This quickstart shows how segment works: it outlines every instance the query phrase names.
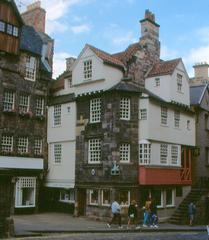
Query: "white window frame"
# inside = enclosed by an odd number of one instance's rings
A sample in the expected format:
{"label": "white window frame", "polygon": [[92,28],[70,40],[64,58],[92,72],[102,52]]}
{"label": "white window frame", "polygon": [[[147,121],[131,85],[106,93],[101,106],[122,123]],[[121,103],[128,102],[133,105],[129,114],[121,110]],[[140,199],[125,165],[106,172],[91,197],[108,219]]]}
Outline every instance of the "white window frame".
{"label": "white window frame", "polygon": [[[75,194],[74,189],[68,189],[70,190],[63,189],[59,191],[61,192],[60,193],[59,202],[70,203],[75,203]],[[64,195],[64,199],[63,197]]]}
{"label": "white window frame", "polygon": [[139,143],[139,161],[140,165],[149,165],[151,162],[151,142],[150,144],[147,140],[147,143]]}
{"label": "white window frame", "polygon": [[181,74],[177,73],[177,91],[182,93],[182,88],[183,84],[182,86],[182,80],[183,76]]}
{"label": "white window frame", "polygon": [[[15,208],[28,208],[35,207],[36,205],[36,177],[18,177],[16,183],[15,191],[16,189],[15,196]],[[23,199],[23,188],[29,188],[33,189],[33,193],[31,201],[32,201],[32,204],[29,204],[29,201],[26,201],[26,204],[24,205],[21,203]]]}
{"label": "white window frame", "polygon": [[126,98],[124,97],[120,99],[120,119],[123,120],[130,120],[130,98]]}
{"label": "white window frame", "polygon": [[15,100],[14,96],[14,92],[5,90],[3,94],[3,111],[13,111],[14,109],[14,100]]}
{"label": "white window frame", "polygon": [[90,123],[96,123],[101,122],[101,98],[93,98],[95,99],[91,99],[90,102]]}
{"label": "white window frame", "polygon": [[147,120],[147,110],[145,107],[144,109],[140,109],[140,120]]}
{"label": "white window frame", "polygon": [[[101,194],[102,206],[110,206],[111,204],[111,200],[110,202],[111,197],[110,193],[111,195],[111,193],[110,189],[102,189],[101,192]],[[104,191],[108,191],[109,193],[109,198],[110,196],[109,203],[104,203]]]}
{"label": "white window frame", "polygon": [[165,126],[169,125],[168,124],[168,108],[164,106],[161,106],[161,124]]}
{"label": "white window frame", "polygon": [[[166,198],[165,201],[166,207],[174,207],[175,205],[175,194],[174,189],[168,188],[170,189],[165,189],[165,194]],[[172,203],[171,204],[167,204],[167,190],[171,190],[172,192]]]}
{"label": "white window frame", "polygon": [[122,143],[124,144],[120,144],[120,162],[123,163],[130,163],[130,144],[126,143]]}
{"label": "white window frame", "polygon": [[55,105],[53,109],[53,125],[54,127],[58,127],[61,126],[62,110],[62,106],[60,105]]}
{"label": "white window frame", "polygon": [[13,136],[7,135],[2,135],[1,148],[1,149],[3,152],[7,152],[8,153],[13,151]]}
{"label": "white window frame", "polygon": [[6,23],[4,21],[0,21],[0,32],[5,32],[6,30]]}
{"label": "white window frame", "polygon": [[83,63],[83,68],[84,80],[91,80],[92,78],[92,59],[87,59],[89,60],[85,60]]}
{"label": "white window frame", "polygon": [[43,116],[44,114],[44,98],[40,97],[36,98],[35,115],[38,116]]}
{"label": "white window frame", "polygon": [[160,146],[160,164],[163,165],[168,165],[168,151],[169,150],[168,146],[169,148],[168,144],[161,143]]}
{"label": "white window frame", "polygon": [[160,78],[155,78],[155,87],[159,87],[160,85]]}
{"label": "white window frame", "polygon": [[[99,190],[97,189],[89,189],[89,205],[98,206],[99,204]],[[97,202],[92,202],[92,195],[94,191],[97,191]]]}
{"label": "white window frame", "polygon": [[28,137],[19,137],[18,140],[18,147],[17,145],[18,149],[18,153],[21,154],[27,154],[28,152],[28,146],[29,142],[28,141]]}
{"label": "white window frame", "polygon": [[54,164],[59,165],[62,163],[62,144],[60,143],[54,143],[53,146],[53,154]]}
{"label": "white window frame", "polygon": [[40,138],[35,138],[34,143],[34,154],[37,155],[42,155],[43,151],[43,140]]}
{"label": "white window frame", "polygon": [[128,202],[124,203],[122,202],[118,203],[122,206],[120,207],[126,207],[130,205],[130,190],[120,190],[119,193],[120,195],[120,192],[124,192],[127,191],[128,197],[127,195],[128,199]]}
{"label": "white window frame", "polygon": [[28,55],[26,57],[25,73],[25,80],[34,81],[36,80],[36,70],[37,66],[36,59],[35,57]]}
{"label": "white window frame", "polygon": [[97,138],[93,139],[89,139],[88,144],[88,163],[91,164],[100,164],[101,162],[101,139]]}
{"label": "white window frame", "polygon": [[179,149],[180,149],[178,145],[171,145],[171,165],[176,165],[174,166],[179,165]]}
{"label": "white window frame", "polygon": [[13,35],[13,25],[7,23],[6,29],[6,33],[10,35]]}
{"label": "white window frame", "polygon": [[21,94],[19,98],[19,112],[22,113],[28,113],[29,111],[29,104],[30,100],[28,95]]}
{"label": "white window frame", "polygon": [[174,127],[176,128],[180,128],[180,111],[176,111],[175,109],[174,114]]}
{"label": "white window frame", "polygon": [[13,27],[13,36],[18,37],[19,31],[18,27],[14,26]]}

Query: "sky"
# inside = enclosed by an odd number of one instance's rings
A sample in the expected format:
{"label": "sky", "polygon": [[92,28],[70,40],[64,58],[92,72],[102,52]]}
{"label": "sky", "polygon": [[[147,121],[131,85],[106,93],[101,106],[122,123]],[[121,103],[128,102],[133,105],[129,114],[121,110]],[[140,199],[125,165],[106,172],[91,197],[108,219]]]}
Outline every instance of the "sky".
{"label": "sky", "polygon": [[[155,14],[156,21],[160,26],[161,59],[168,60],[181,57],[186,67],[189,76],[193,77],[193,65],[198,63],[205,62],[209,63],[209,0],[174,0],[172,1],[164,0],[72,0],[41,0],[42,7],[47,11],[46,31],[55,41],[54,68],[53,78],[55,78],[65,70],[65,58],[72,56],[77,57],[82,50],[86,43],[90,44],[100,49],[109,53],[115,53],[126,49],[128,45],[138,41],[140,37],[140,25],[139,21],[144,18],[145,9],[148,9]],[[25,11],[26,5],[33,3],[35,0],[15,0],[21,12]]]}

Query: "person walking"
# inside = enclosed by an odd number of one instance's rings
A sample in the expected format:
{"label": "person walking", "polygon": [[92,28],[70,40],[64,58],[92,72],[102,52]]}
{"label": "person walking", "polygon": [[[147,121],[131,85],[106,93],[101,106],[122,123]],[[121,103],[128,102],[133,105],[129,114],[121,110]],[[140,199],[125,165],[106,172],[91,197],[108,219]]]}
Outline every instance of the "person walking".
{"label": "person walking", "polygon": [[158,224],[157,226],[158,222],[157,210],[157,206],[155,198],[153,199],[152,200],[150,206],[150,223],[151,225],[149,226],[156,228],[158,228]]}
{"label": "person walking", "polygon": [[145,203],[145,207],[144,210],[145,208],[144,215],[143,227],[148,227],[148,226],[150,223],[150,214],[151,210],[150,212],[151,199],[149,196]]}
{"label": "person walking", "polygon": [[137,205],[135,200],[132,200],[130,206],[129,204],[128,213],[128,222],[127,229],[129,229],[131,224],[135,225],[136,224],[137,216]]}
{"label": "person walking", "polygon": [[116,219],[118,220],[119,228],[122,228],[121,223],[121,207],[119,203],[115,200],[115,202],[114,200],[111,206],[112,216],[113,214],[111,221],[108,223],[107,224],[108,227],[110,228],[112,224]]}
{"label": "person walking", "polygon": [[194,216],[196,212],[196,207],[194,203],[192,202],[190,202],[188,206],[188,210],[189,220],[189,225],[192,226],[193,225],[194,217]]}

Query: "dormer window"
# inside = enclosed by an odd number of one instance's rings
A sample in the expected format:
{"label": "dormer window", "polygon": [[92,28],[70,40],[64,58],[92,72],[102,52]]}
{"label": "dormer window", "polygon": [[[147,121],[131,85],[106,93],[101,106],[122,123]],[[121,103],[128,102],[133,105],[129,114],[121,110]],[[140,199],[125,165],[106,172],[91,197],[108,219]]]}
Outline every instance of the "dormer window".
{"label": "dormer window", "polygon": [[2,21],[0,21],[0,32],[5,32],[5,30],[6,24]]}
{"label": "dormer window", "polygon": [[26,80],[35,81],[36,75],[36,58],[32,56],[27,55],[26,58],[26,62],[25,77]]}
{"label": "dormer window", "polygon": [[92,77],[92,60],[91,59],[89,60],[84,61],[84,79],[87,80],[91,79]]}
{"label": "dormer window", "polygon": [[182,75],[177,73],[177,90],[178,92],[182,92]]}
{"label": "dormer window", "polygon": [[160,78],[155,78],[155,86],[158,87],[160,86]]}

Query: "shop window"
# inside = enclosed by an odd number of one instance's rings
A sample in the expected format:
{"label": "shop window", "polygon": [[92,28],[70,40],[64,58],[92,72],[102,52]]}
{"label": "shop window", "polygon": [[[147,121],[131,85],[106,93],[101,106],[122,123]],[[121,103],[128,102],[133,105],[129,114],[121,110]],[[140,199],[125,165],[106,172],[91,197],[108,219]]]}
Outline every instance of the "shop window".
{"label": "shop window", "polygon": [[119,203],[123,206],[129,206],[130,204],[130,191],[126,190],[123,190],[119,191]]}
{"label": "shop window", "polygon": [[64,189],[60,191],[60,197],[59,201],[62,202],[73,203],[75,202],[74,189],[66,190],[65,191]]}
{"label": "shop window", "polygon": [[103,189],[102,192],[102,205],[105,206],[109,206],[110,204],[110,190],[106,189],[107,190]]}
{"label": "shop window", "polygon": [[98,201],[99,197],[98,190],[94,189],[95,190],[90,190],[89,193],[89,204],[92,205],[97,205],[100,203]]}
{"label": "shop window", "polygon": [[174,205],[174,190],[172,189],[166,189],[166,207],[173,207]]}
{"label": "shop window", "polygon": [[35,203],[36,187],[36,178],[34,177],[18,177],[16,184],[16,191],[15,202],[15,206],[16,208],[23,207],[35,207]]}

